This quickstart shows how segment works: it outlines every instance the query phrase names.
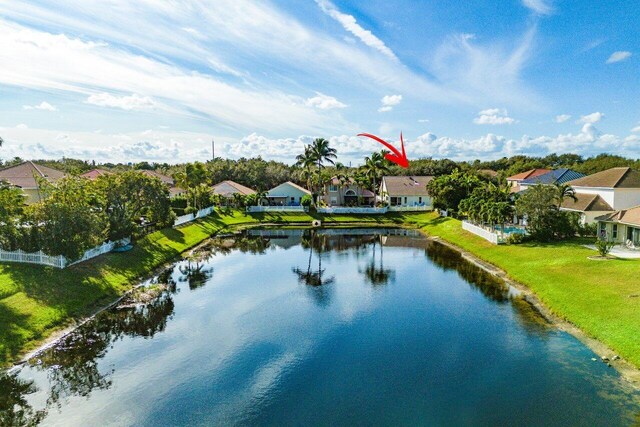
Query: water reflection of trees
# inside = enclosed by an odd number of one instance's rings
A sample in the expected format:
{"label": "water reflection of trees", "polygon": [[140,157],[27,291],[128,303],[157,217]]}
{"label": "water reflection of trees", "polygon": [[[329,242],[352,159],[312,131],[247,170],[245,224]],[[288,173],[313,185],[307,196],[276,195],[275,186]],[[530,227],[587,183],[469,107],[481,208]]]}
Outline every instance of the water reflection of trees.
{"label": "water reflection of trees", "polygon": [[237,250],[243,253],[260,254],[264,254],[270,246],[270,241],[268,238],[261,236],[250,236],[246,234],[239,234],[232,237],[220,237],[211,239],[204,245],[199,248],[195,253],[205,255],[208,257],[215,255],[227,255]]}
{"label": "water reflection of trees", "polygon": [[37,388],[34,384],[32,380],[26,380],[19,378],[17,372],[12,373],[0,371],[0,426],[34,426],[40,423],[42,419],[46,416],[46,410],[34,410],[32,406],[27,402],[26,396],[31,394],[37,392]]}
{"label": "water reflection of trees", "polygon": [[430,241],[425,250],[427,255],[432,262],[446,270],[454,270],[464,279],[488,298],[498,303],[511,303],[511,306],[516,314],[515,318],[528,332],[535,333],[545,337],[549,331],[549,324],[532,305],[521,297],[510,297],[509,286],[502,280],[490,274],[463,258],[461,254],[457,251],[437,242]]}
{"label": "water reflection of trees", "polygon": [[[325,306],[329,304],[331,295],[331,290],[327,287],[335,282],[335,276],[324,277],[325,270],[322,266],[323,253],[329,250],[329,240],[327,235],[321,234],[313,230],[306,230],[301,239],[302,248],[309,249],[309,255],[306,269],[299,267],[293,267],[292,270],[297,277],[299,282],[309,287],[311,293],[315,301],[321,306]],[[312,260],[315,249],[318,261],[318,269],[312,269]]]}
{"label": "water reflection of trees", "polygon": [[[376,235],[374,239],[368,244],[373,246],[373,255],[371,260],[367,265],[364,270],[360,270],[360,271],[368,282],[375,287],[388,284],[391,281],[395,280],[395,270],[384,268],[384,246],[382,243],[382,235]],[[379,246],[380,250],[379,261],[379,266],[376,262],[376,246]]]}
{"label": "water reflection of trees", "polygon": [[33,382],[23,380],[15,374],[0,373],[0,425],[36,425],[44,418],[51,407],[58,407],[71,396],[88,397],[94,390],[105,390],[111,388],[113,370],[100,370],[99,362],[105,355],[113,342],[126,337],[141,337],[150,338],[164,330],[174,311],[174,302],[171,295],[175,290],[175,283],[171,283],[170,275],[165,275],[169,285],[157,298],[146,304],[138,304],[125,300],[120,307],[102,313],[93,320],[77,329],[51,348],[43,352],[28,362],[31,369],[46,371],[49,387],[45,408],[35,411],[28,404],[24,397],[37,391]]}

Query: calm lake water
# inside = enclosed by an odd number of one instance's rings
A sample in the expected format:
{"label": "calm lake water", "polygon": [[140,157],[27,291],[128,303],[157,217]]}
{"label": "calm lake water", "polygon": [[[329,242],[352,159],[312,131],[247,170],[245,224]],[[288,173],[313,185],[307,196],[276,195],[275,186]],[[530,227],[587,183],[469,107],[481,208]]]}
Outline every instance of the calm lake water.
{"label": "calm lake water", "polygon": [[404,231],[384,230],[305,231],[289,230],[272,237],[256,236],[215,240],[192,259],[179,262],[152,281],[171,285],[159,298],[144,306],[127,302],[93,320],[18,371],[0,375],[0,426],[40,420],[42,425],[81,426],[126,425],[145,426],[180,425],[632,425],[640,421],[640,397],[611,368],[591,358],[598,357],[576,339],[547,325],[528,305],[515,297],[503,284],[467,262],[451,249]]}

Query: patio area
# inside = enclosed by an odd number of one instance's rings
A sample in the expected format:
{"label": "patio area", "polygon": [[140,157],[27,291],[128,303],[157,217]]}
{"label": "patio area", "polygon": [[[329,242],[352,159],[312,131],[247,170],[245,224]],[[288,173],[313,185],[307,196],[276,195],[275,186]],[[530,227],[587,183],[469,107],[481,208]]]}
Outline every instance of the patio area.
{"label": "patio area", "polygon": [[[609,254],[616,257],[623,259],[640,259],[640,250],[636,250],[630,249],[622,245],[615,245],[611,250]],[[591,244],[589,245],[583,245],[586,247],[595,251],[597,251],[596,246]]]}

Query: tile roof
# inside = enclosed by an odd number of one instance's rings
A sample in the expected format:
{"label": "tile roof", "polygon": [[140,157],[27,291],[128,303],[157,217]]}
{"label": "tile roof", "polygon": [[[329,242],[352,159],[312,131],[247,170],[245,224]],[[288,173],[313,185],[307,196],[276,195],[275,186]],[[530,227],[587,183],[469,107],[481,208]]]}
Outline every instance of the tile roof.
{"label": "tile roof", "polygon": [[561,205],[561,208],[566,209],[585,212],[590,211],[598,212],[599,211],[615,211],[603,198],[596,194],[575,194],[577,201],[570,198],[566,198]]}
{"label": "tile roof", "polygon": [[628,167],[616,167],[568,182],[571,186],[588,187],[619,188],[640,188],[640,172],[639,172]]}
{"label": "tile roof", "polygon": [[618,222],[628,224],[635,226],[640,227],[640,205],[632,208],[618,211],[608,214],[597,217],[596,219],[601,221],[612,222]]}
{"label": "tile roof", "polygon": [[257,192],[252,189],[230,180],[226,180],[212,186],[213,194],[218,194],[226,196],[231,195],[237,193],[244,195],[254,194]]}
{"label": "tile roof", "polygon": [[110,175],[113,173],[112,172],[100,169],[92,169],[80,175],[80,177],[89,178],[87,179],[94,180],[96,179],[100,176]]}
{"label": "tile roof", "polygon": [[157,178],[159,179],[166,184],[172,186],[174,185],[174,179],[170,177],[155,171],[151,170],[141,170],[139,171],[148,176]]}
{"label": "tile roof", "polygon": [[536,185],[534,184],[562,184],[585,176],[585,175],[566,168],[562,168],[554,170],[548,172],[534,177],[528,178],[522,181],[521,180],[521,184]]}
{"label": "tile roof", "polygon": [[33,189],[38,188],[38,186],[35,176],[44,178],[49,182],[53,183],[65,177],[65,173],[59,170],[36,164],[31,161],[26,161],[17,165],[7,167],[0,170],[0,179],[5,181],[12,185],[25,189]]}
{"label": "tile roof", "polygon": [[433,179],[433,176],[384,176],[383,181],[385,185],[387,193],[391,196],[429,196],[426,187],[429,182]]}
{"label": "tile roof", "polygon": [[537,176],[545,174],[552,171],[549,169],[543,169],[537,168],[539,169],[532,169],[512,176],[507,178],[507,180],[512,181],[521,181],[529,178],[533,178]]}

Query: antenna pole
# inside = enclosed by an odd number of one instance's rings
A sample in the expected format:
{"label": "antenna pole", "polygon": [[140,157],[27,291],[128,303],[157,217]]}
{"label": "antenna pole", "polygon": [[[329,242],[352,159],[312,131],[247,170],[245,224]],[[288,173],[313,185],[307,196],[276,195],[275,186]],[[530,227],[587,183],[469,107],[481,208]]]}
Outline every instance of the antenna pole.
{"label": "antenna pole", "polygon": [[213,138],[211,143],[212,145],[212,161],[216,160],[215,159],[215,142]]}

